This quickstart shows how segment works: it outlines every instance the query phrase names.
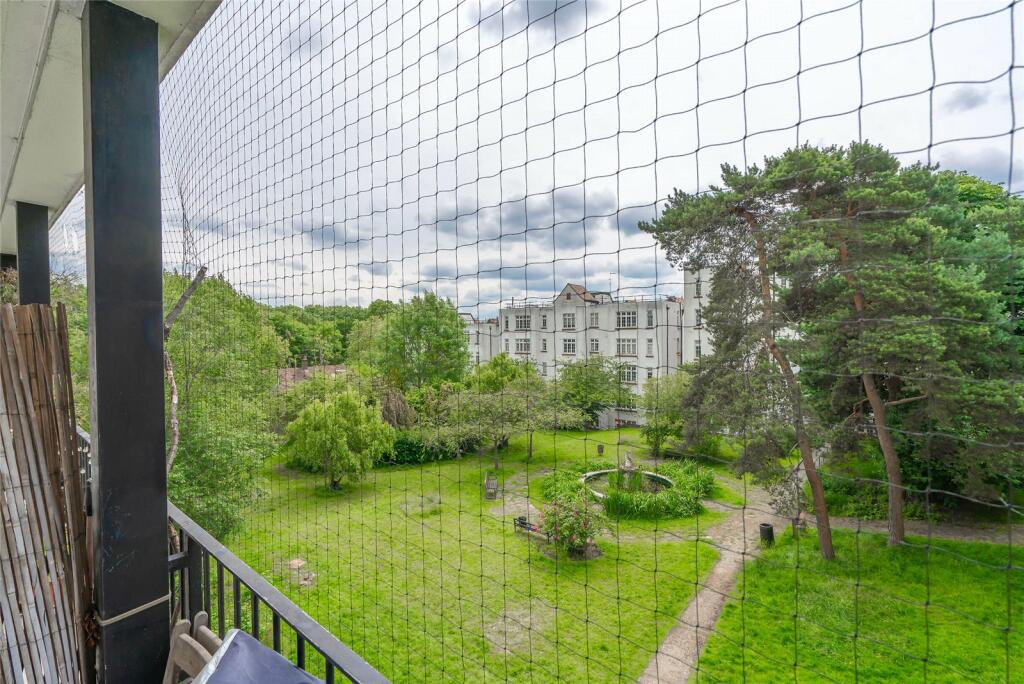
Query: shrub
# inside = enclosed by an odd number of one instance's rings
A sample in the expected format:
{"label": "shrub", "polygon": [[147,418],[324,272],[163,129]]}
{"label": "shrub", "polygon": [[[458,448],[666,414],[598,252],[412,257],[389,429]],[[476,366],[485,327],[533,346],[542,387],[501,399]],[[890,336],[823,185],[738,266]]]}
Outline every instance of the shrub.
{"label": "shrub", "polygon": [[383,421],[375,407],[367,406],[362,397],[350,389],[325,402],[317,400],[306,406],[295,420],[288,425],[286,451],[289,455],[289,465],[314,472],[324,472],[330,488],[337,488],[343,480],[358,482],[371,467],[373,462],[392,449],[395,431]]}
{"label": "shrub", "polygon": [[541,487],[542,495],[547,499],[553,501],[576,494],[586,488],[580,481],[580,477],[587,472],[616,468],[615,464],[607,463],[592,463],[587,465],[579,464],[566,466],[553,471],[544,477]]}
{"label": "shrub", "polygon": [[634,478],[633,483],[625,482],[615,486],[615,480],[610,481],[611,486],[603,502],[607,515],[618,518],[645,518],[650,519],[694,516],[703,509],[701,501],[711,495],[714,487],[714,476],[711,470],[690,461],[660,465],[655,471],[673,480],[673,486],[656,492],[635,485],[644,483],[644,479]]}
{"label": "shrub", "polygon": [[606,526],[604,516],[590,506],[590,497],[582,489],[576,492],[557,498],[544,510],[540,528],[554,543],[570,552],[576,552],[586,548]]}
{"label": "shrub", "polygon": [[[631,482],[625,482],[622,473],[616,472],[609,473],[609,487],[605,497],[601,502],[607,514],[617,518],[661,518],[684,517],[695,515],[702,510],[701,500],[712,496],[715,484],[713,471],[690,460],[662,464],[654,470],[674,481],[673,487],[654,492],[645,490],[646,478],[638,477]],[[568,501],[581,494],[588,499],[591,495],[589,488],[579,481],[584,473],[599,470],[610,470],[617,467],[613,463],[594,463],[585,465],[580,464],[561,468],[547,475],[542,482],[541,489],[544,497],[555,503]]]}
{"label": "shrub", "polygon": [[272,398],[269,408],[271,427],[275,432],[284,432],[288,425],[295,420],[306,406],[317,400],[327,402],[351,389],[352,376],[348,373],[339,373],[332,376],[322,372],[315,372],[308,379],[300,381],[286,388]]}
{"label": "shrub", "polygon": [[396,432],[392,448],[380,456],[375,462],[374,466],[399,465],[413,465],[439,461],[453,459],[463,454],[476,450],[480,444],[471,439],[466,439],[454,449],[442,443],[427,442],[419,430],[400,430]]}

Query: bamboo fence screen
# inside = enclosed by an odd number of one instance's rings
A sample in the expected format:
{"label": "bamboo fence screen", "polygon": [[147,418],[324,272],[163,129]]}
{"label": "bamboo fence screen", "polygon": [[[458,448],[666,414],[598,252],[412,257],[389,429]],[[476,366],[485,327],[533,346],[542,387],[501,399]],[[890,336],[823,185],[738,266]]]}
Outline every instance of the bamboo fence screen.
{"label": "bamboo fence screen", "polygon": [[68,346],[66,311],[61,303],[53,310],[46,305],[1,306],[0,311],[0,476],[0,624],[0,679],[7,682],[84,682],[84,673],[92,669],[93,640],[88,626],[92,606],[90,560],[77,445]]}

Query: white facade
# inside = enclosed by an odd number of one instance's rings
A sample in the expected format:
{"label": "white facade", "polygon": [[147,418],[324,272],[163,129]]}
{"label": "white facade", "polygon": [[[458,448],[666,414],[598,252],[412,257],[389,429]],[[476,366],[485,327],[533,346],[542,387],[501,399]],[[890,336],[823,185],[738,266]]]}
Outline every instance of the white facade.
{"label": "white facade", "polygon": [[[588,291],[583,286],[569,283],[553,300],[510,304],[500,308],[497,319],[479,320],[464,312],[471,364],[485,363],[503,351],[514,359],[530,360],[544,379],[555,379],[566,364],[596,357],[606,357],[620,364],[622,379],[635,395],[641,394],[648,379],[674,372],[683,364],[692,362],[700,355],[711,353],[710,340],[703,327],[701,307],[708,294],[708,274],[685,271],[684,276],[684,297],[643,297],[615,299],[609,293]],[[607,423],[639,421],[637,412],[624,408],[610,413]]]}
{"label": "white facade", "polygon": [[478,320],[470,313],[460,313],[465,325],[464,330],[467,337],[470,359],[470,364],[475,365],[485,363],[499,353],[499,330],[497,319]]}
{"label": "white facade", "polygon": [[646,380],[677,370],[681,358],[683,307],[681,299],[652,297],[615,300],[608,293],[590,292],[578,285],[569,284],[550,302],[516,304],[501,308],[498,317],[498,343],[494,353],[507,352],[511,357],[532,361],[543,378],[555,379],[566,364],[599,356],[609,358],[620,364],[623,381],[637,394],[641,393]]}
{"label": "white facade", "polygon": [[703,308],[708,299],[711,283],[710,270],[704,269],[697,271],[684,270],[683,275],[684,286],[683,297],[686,305],[683,316],[683,328],[682,363],[691,363],[697,360],[700,356],[709,354],[712,350],[712,339],[703,324]]}

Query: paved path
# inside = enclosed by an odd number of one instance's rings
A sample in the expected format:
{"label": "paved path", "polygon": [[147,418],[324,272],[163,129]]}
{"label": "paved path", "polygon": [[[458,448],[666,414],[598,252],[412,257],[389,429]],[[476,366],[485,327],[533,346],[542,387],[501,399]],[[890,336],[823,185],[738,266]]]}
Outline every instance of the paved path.
{"label": "paved path", "polygon": [[[1006,544],[1010,538],[1007,524],[998,525],[994,524],[960,525],[942,522],[932,523],[922,520],[904,520],[904,526],[906,535],[957,540]],[[832,528],[851,529],[859,529],[864,532],[888,534],[887,520],[866,520],[850,517],[831,517]],[[1012,531],[1012,538],[1015,545],[1024,537],[1024,520],[1019,524],[1014,524]]]}
{"label": "paved path", "polygon": [[[789,520],[773,515],[767,492],[758,487],[749,487],[747,491],[747,507],[740,509],[706,501],[707,508],[728,512],[725,521],[701,531],[705,542],[715,545],[721,555],[696,595],[689,603],[673,628],[666,637],[638,681],[644,684],[681,683],[689,681],[697,669],[700,655],[725,603],[733,591],[745,561],[754,559],[760,552],[758,523],[772,521],[779,535],[789,524]],[[1007,526],[989,525],[970,526],[909,520],[904,523],[907,534],[927,537],[930,531],[932,537],[1006,544],[1008,537]],[[833,517],[830,522],[833,528],[858,529],[873,533],[888,533],[885,520],[859,520],[855,518]],[[1014,525],[1013,539],[1024,537],[1024,525]],[[813,517],[808,520],[809,532],[813,533]]]}
{"label": "paved path", "polygon": [[726,601],[735,587],[738,576],[746,559],[755,557],[760,551],[758,523],[772,521],[778,533],[790,522],[765,511],[771,511],[767,495],[763,490],[750,488],[747,493],[749,506],[742,509],[706,501],[708,509],[728,512],[728,516],[721,522],[702,531],[705,540],[716,547],[720,555],[697,594],[691,600],[675,626],[666,637],[639,680],[643,684],[652,684],[666,682],[686,682],[696,669],[699,656],[715,624]]}

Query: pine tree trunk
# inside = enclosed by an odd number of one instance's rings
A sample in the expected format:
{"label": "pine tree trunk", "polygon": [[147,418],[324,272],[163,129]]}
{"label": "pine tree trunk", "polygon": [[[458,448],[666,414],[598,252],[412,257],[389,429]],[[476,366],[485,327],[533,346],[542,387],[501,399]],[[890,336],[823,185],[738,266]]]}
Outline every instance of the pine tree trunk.
{"label": "pine tree trunk", "polygon": [[752,215],[747,212],[743,216],[755,234],[764,321],[764,339],[768,350],[776,362],[786,386],[793,418],[793,424],[804,470],[811,490],[814,504],[820,553],[825,560],[832,560],[835,556],[828,513],[821,479],[813,459],[813,451],[806,432],[801,390],[786,354],[778,347],[772,326],[773,311],[771,295],[770,275],[768,270],[765,245],[762,237],[757,233],[758,229]]}
{"label": "pine tree trunk", "polygon": [[[885,462],[888,486],[888,526],[889,530],[888,543],[893,546],[902,543],[905,537],[903,515],[903,493],[900,463],[887,422],[887,413],[885,404],[878,390],[872,374],[862,372],[862,382],[867,400],[871,406],[877,437]],[[863,293],[856,287],[853,274],[850,268],[849,252],[844,238],[839,234],[838,239],[840,260],[844,267],[846,281],[854,290],[853,299],[854,307],[858,314],[862,315],[866,309]]]}
{"label": "pine tree trunk", "polygon": [[903,492],[900,463],[887,422],[887,413],[885,404],[881,397],[871,374],[863,373],[862,378],[866,396],[871,407],[877,436],[885,462],[888,486],[888,524],[889,532],[888,541],[889,545],[897,545],[903,542],[905,537],[903,514]]}
{"label": "pine tree trunk", "polygon": [[811,490],[815,512],[820,550],[823,558],[831,561],[835,556],[831,534],[830,522],[825,499],[822,481],[813,458],[813,450],[805,429],[800,389],[787,357],[772,339],[769,344],[769,349],[779,366],[789,391],[791,408],[794,418],[794,426],[802,463]]}

